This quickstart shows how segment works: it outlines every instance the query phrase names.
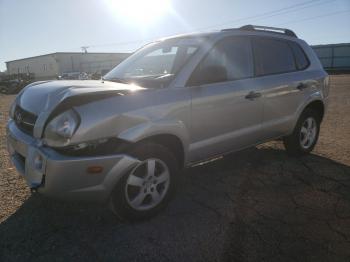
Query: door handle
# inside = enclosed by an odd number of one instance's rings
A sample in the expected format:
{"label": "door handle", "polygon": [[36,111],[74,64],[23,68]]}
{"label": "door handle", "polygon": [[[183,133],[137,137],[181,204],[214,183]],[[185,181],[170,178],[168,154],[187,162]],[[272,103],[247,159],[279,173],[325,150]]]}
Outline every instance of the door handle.
{"label": "door handle", "polygon": [[248,93],[245,97],[245,98],[249,100],[253,100],[262,96],[261,93],[252,91]]}
{"label": "door handle", "polygon": [[307,85],[303,83],[299,83],[296,88],[300,90],[306,89],[308,86]]}

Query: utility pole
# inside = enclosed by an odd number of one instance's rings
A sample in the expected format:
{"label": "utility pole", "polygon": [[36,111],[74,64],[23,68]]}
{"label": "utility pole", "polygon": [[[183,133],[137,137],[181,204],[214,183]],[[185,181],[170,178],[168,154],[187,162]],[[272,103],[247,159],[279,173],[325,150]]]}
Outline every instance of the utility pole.
{"label": "utility pole", "polygon": [[82,46],[81,48],[83,52],[83,53],[87,53],[87,48],[88,50],[89,46]]}

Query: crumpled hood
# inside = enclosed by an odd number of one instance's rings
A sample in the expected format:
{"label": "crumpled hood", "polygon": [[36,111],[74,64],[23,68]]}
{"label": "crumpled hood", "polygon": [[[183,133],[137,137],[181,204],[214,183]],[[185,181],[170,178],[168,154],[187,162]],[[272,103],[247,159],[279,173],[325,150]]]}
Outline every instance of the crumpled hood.
{"label": "crumpled hood", "polygon": [[17,99],[18,105],[24,109],[38,116],[42,112],[52,111],[56,106],[69,97],[84,95],[99,96],[104,93],[115,95],[124,95],[128,93],[146,89],[134,85],[97,80],[71,80],[67,81],[46,81],[36,82],[29,85],[20,93]]}

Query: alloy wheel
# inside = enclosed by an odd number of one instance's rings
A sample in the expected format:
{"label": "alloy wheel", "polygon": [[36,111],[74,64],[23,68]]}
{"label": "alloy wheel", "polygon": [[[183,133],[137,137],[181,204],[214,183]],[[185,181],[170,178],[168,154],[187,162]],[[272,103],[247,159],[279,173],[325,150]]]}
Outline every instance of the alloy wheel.
{"label": "alloy wheel", "polygon": [[133,209],[138,210],[148,210],[158,205],[164,198],[169,188],[170,178],[169,170],[166,164],[162,160],[151,158],[153,159],[148,159],[141,162],[134,168],[133,168],[128,177],[125,186],[125,193],[126,199],[128,203]]}
{"label": "alloy wheel", "polygon": [[309,117],[307,118],[306,118],[301,127],[299,139],[301,147],[305,149],[307,149],[311,147],[314,143],[317,135],[317,126],[316,121],[313,117]]}

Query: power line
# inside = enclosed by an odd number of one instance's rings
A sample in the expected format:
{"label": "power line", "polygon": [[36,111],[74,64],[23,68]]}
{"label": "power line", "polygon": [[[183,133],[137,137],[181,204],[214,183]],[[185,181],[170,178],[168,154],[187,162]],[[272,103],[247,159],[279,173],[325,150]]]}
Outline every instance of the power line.
{"label": "power line", "polygon": [[346,11],[342,10],[344,11],[340,11],[329,13],[328,13],[321,15],[316,16],[303,19],[299,19],[297,20],[291,21],[284,23],[278,24],[280,25],[293,24],[301,22],[310,20],[314,20],[320,18],[336,15],[337,14],[346,13],[350,12],[350,10],[344,10]]}
{"label": "power line", "polygon": [[[199,28],[200,31],[216,27],[224,26],[225,25],[243,21],[248,20],[257,20],[264,19],[292,12],[300,10],[314,6],[317,4],[318,5],[324,4],[331,1],[335,1],[333,0],[328,1],[326,2],[320,3],[316,3],[314,2],[319,2],[321,0],[313,0],[297,4],[271,11],[259,14],[253,16],[245,17],[228,21],[218,24],[201,28]],[[305,6],[305,5],[309,5],[310,6]]]}
{"label": "power line", "polygon": [[[280,15],[297,11],[311,7],[315,5],[316,5],[316,3],[311,5],[309,4],[313,2],[318,2],[321,0],[313,0],[303,3],[301,3],[287,7],[264,13],[253,16],[248,17],[234,20],[230,20],[232,21],[223,24],[210,26],[210,27],[203,28],[199,28],[195,31],[199,31],[215,27],[221,26],[226,24],[231,23],[234,21],[240,21],[250,19],[254,20],[261,19],[266,19],[271,17]],[[322,17],[326,17],[331,16],[338,14],[350,12],[350,10],[345,10],[347,11],[339,11],[316,16],[303,19],[294,20],[279,24],[277,25],[282,25],[301,22],[306,21],[317,19]],[[107,44],[93,45],[88,46],[90,47],[114,46],[116,46],[126,45],[140,43],[154,40],[154,38],[150,38],[148,39],[138,40],[126,42],[111,43]],[[337,0],[329,0],[321,3],[317,3],[318,6],[319,5],[324,4],[335,1]],[[268,17],[267,14],[271,14]],[[300,8],[294,9],[297,7],[299,7]],[[306,6],[304,6],[308,4],[310,5]],[[289,10],[289,9],[293,9],[294,10]],[[290,11],[285,11],[288,10]],[[280,12],[283,11],[285,12]]]}
{"label": "power line", "polygon": [[[256,19],[270,14],[274,14],[274,16],[279,15],[278,12],[284,11],[298,7],[307,5],[315,2],[319,2],[321,0],[311,0],[306,2],[305,2],[288,6],[283,8],[278,9],[267,12],[261,13],[256,15],[228,21],[224,23],[196,29],[196,31],[200,31],[205,30],[211,28],[220,26],[235,22],[242,21],[250,19]],[[117,46],[126,45],[144,42],[149,41],[146,39],[142,40],[138,40],[125,42],[109,43],[105,44],[89,45],[91,47],[113,46]],[[292,12],[296,10],[292,10],[288,12]],[[150,39],[148,40],[150,41],[154,39],[154,38]],[[287,12],[286,12],[282,14],[289,13]],[[335,0],[331,0],[329,1],[333,1]],[[307,8],[309,7],[304,7]]]}
{"label": "power line", "polygon": [[276,14],[261,18],[253,19],[254,20],[268,19],[272,17],[281,15],[294,12],[306,9],[311,7],[318,6],[332,2],[337,1],[335,0],[329,0],[321,3],[317,3],[303,7],[292,10],[291,11],[283,12]]}

